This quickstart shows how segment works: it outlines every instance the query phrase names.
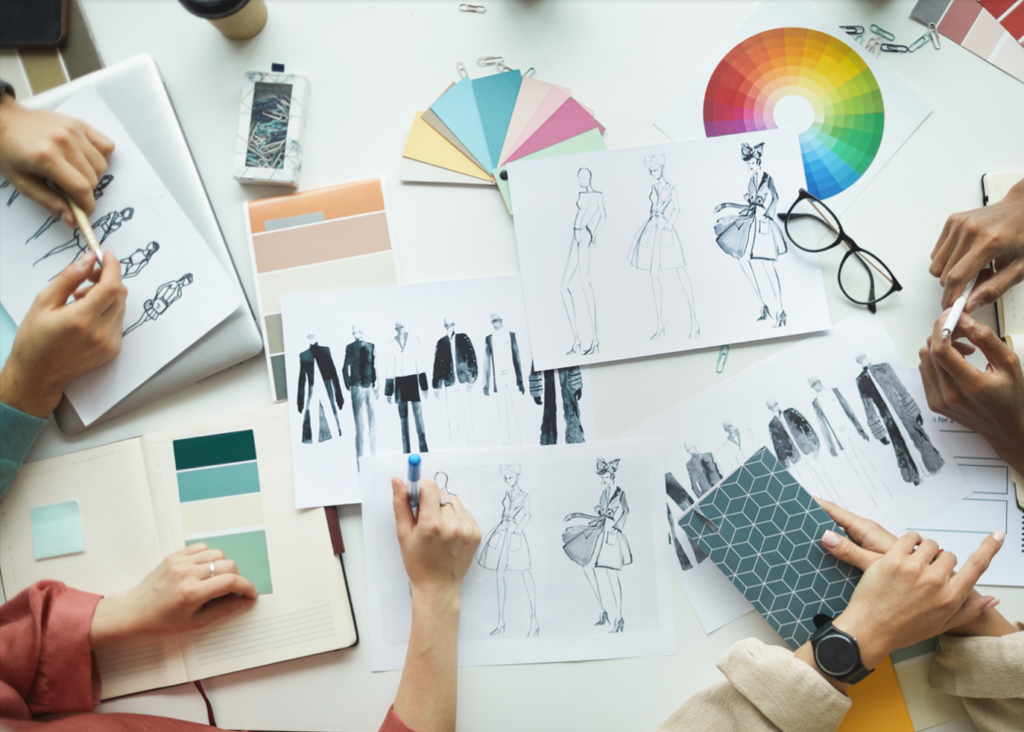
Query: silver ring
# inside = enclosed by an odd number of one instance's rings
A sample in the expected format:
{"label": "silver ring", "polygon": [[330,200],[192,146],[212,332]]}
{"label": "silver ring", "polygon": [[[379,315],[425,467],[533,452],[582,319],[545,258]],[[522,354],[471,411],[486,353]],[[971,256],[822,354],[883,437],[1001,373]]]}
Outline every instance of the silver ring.
{"label": "silver ring", "polygon": [[450,503],[452,502],[447,500],[443,498],[441,499],[440,500],[440,505],[442,506],[452,504]]}
{"label": "silver ring", "polygon": [[209,564],[210,576],[209,574],[210,578],[211,578],[215,576],[215,565],[213,561],[212,560]]}

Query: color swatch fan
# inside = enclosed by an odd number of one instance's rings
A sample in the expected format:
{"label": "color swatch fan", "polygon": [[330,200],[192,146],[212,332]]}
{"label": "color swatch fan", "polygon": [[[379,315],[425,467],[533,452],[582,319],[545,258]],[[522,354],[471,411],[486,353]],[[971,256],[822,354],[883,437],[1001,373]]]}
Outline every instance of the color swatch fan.
{"label": "color swatch fan", "polygon": [[605,149],[602,136],[604,128],[594,117],[592,111],[573,98],[567,88],[522,75],[519,70],[507,70],[490,76],[473,79],[466,76],[448,88],[425,112],[417,112],[404,144],[401,177],[402,181],[497,185],[511,214],[511,201],[504,166],[509,162]]}
{"label": "color swatch fan", "polygon": [[945,37],[962,46],[1018,80],[1024,82],[1024,3],[1017,0],[922,0],[913,7],[911,16],[923,23],[936,25],[937,31]]}

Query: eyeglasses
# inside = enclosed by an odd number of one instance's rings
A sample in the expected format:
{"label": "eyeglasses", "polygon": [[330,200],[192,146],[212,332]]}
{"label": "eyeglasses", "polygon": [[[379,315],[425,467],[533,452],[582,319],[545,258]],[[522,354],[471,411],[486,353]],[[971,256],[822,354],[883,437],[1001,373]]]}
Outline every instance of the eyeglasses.
{"label": "eyeglasses", "polygon": [[[809,252],[822,252],[842,244],[848,249],[840,263],[837,277],[841,291],[850,301],[867,306],[872,313],[876,312],[876,303],[903,289],[889,268],[877,257],[859,246],[847,235],[835,214],[818,198],[801,188],[797,199],[786,214],[781,215],[787,237],[796,247]],[[876,273],[884,282],[876,289]]]}

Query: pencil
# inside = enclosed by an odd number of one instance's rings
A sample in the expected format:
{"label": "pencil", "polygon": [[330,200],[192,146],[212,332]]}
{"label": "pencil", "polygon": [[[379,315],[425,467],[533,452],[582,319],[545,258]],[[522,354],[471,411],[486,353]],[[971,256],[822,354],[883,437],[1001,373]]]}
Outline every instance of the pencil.
{"label": "pencil", "polygon": [[80,230],[85,238],[90,251],[94,252],[97,256],[96,264],[102,269],[102,253],[100,247],[100,243],[85,213],[75,202],[70,195],[65,192],[64,194]]}

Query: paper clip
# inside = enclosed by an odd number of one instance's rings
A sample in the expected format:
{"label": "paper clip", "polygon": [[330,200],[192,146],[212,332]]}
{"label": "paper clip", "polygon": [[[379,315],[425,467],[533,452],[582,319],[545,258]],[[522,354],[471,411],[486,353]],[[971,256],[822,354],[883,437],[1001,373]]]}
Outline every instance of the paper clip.
{"label": "paper clip", "polygon": [[456,68],[460,78],[464,78],[468,76],[468,72],[463,62],[459,61],[456,65]]}
{"label": "paper clip", "polygon": [[459,5],[459,10],[463,12],[481,13],[481,14],[486,12],[485,6],[481,5],[476,5],[463,3]]}
{"label": "paper clip", "polygon": [[536,72],[535,67],[530,66],[527,70],[523,72],[523,76],[526,77],[530,77],[534,76],[535,72]]}
{"label": "paper clip", "polygon": [[887,43],[881,43],[880,48],[881,52],[895,53],[906,53],[910,50],[906,45]]}
{"label": "paper clip", "polygon": [[503,73],[512,70],[512,68],[508,66],[502,61],[496,64],[496,68],[499,73]]}
{"label": "paper clip", "polygon": [[927,24],[932,38],[931,39],[934,46],[937,50],[941,48],[939,36],[935,22]]}
{"label": "paper clip", "polygon": [[895,36],[893,34],[877,25],[878,24],[872,24],[870,27],[871,32],[875,33],[888,41],[895,41]]}
{"label": "paper clip", "polygon": [[720,349],[716,366],[716,373],[723,373],[730,349],[729,345],[723,345]]}
{"label": "paper clip", "polygon": [[911,44],[908,48],[908,52],[914,52],[919,49],[923,47],[930,41],[931,37],[931,33],[929,32],[920,37]]}
{"label": "paper clip", "polygon": [[854,38],[855,41],[861,45],[864,45],[864,34],[862,33],[858,33]]}
{"label": "paper clip", "polygon": [[864,27],[859,25],[841,25],[840,27],[849,35],[855,36],[858,35],[862,35],[864,32]]}
{"label": "paper clip", "polygon": [[879,41],[877,37],[873,36],[868,39],[865,45],[865,50],[869,53],[871,53],[877,56],[879,49]]}
{"label": "paper clip", "polygon": [[487,56],[483,57],[478,57],[477,62],[478,66],[499,65],[503,63],[504,59],[500,56]]}

